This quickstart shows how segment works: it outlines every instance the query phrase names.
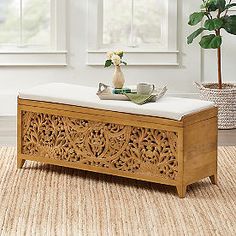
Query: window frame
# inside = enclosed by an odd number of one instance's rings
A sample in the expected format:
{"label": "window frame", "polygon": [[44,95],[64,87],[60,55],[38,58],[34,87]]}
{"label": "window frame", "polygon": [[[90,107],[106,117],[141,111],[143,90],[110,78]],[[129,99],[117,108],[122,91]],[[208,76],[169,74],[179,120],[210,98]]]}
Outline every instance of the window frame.
{"label": "window frame", "polygon": [[67,7],[66,0],[51,0],[51,16],[56,20],[51,23],[51,47],[48,49],[39,50],[35,48],[30,48],[30,47],[25,50],[24,47],[15,47],[17,48],[12,47],[0,48],[0,66],[67,66],[67,60],[66,37],[66,11]]}
{"label": "window frame", "polygon": [[[168,49],[140,48],[125,48],[124,50],[126,54],[126,61],[130,62],[129,65],[136,65],[143,66],[141,65],[166,66],[179,66],[179,55],[177,37],[178,39],[177,28],[178,17],[177,8],[178,10],[177,0],[168,0],[168,27],[168,36]],[[88,0],[88,38],[87,61],[87,65],[104,65],[104,54],[108,51],[116,49],[117,48],[105,48],[101,46],[102,34],[103,32],[99,30],[100,27],[103,23],[103,12],[102,14],[103,9],[102,0]]]}

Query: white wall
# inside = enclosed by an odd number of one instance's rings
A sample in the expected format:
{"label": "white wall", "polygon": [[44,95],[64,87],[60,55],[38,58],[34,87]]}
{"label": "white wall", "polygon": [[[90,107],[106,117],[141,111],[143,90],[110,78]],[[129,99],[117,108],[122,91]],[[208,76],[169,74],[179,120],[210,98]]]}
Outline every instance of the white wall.
{"label": "white wall", "polygon": [[[69,55],[68,57],[69,65],[66,67],[0,67],[0,115],[14,115],[16,110],[16,98],[17,90],[30,87],[39,84],[51,82],[61,82],[76,83],[91,86],[97,86],[98,82],[111,83],[113,69],[105,69],[99,66],[86,66],[87,34],[87,0],[68,0],[68,30],[67,34]],[[195,44],[191,46],[186,45],[186,36],[193,30],[187,25],[188,15],[198,7],[198,1],[178,0],[179,10],[178,35],[181,65],[178,67],[172,66],[132,66],[122,67],[128,84],[135,84],[141,81],[146,81],[157,84],[167,84],[170,94],[176,94],[180,96],[194,96],[197,91],[193,85],[193,81],[210,80],[214,80],[215,63],[214,58],[214,52],[201,53],[200,48]],[[233,42],[236,38],[229,38],[229,46],[225,48],[224,58],[226,62],[224,68],[226,73],[225,77],[227,80],[236,81],[235,76],[233,76],[235,61],[231,52],[236,52],[236,46]]]}
{"label": "white wall", "polygon": [[[225,31],[223,34],[222,59],[222,64],[223,78],[223,82],[231,82],[236,83],[236,61],[235,57],[236,53],[236,36],[228,34]],[[204,67],[203,68],[203,76],[204,80],[208,82],[208,81],[213,82],[217,81],[217,55],[216,51],[212,50],[204,50],[202,59]],[[236,11],[234,11],[235,16],[236,15]]]}

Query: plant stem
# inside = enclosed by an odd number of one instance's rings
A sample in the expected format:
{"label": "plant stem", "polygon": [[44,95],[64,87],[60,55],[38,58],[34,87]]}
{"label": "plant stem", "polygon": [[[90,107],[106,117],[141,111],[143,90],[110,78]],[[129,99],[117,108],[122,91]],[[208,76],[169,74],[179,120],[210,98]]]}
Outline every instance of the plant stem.
{"label": "plant stem", "polygon": [[[218,65],[218,85],[219,89],[222,89],[222,59],[221,50],[221,46],[217,49]],[[216,34],[217,36],[221,36],[221,33],[219,28],[217,31],[216,29]],[[220,8],[217,15],[218,20],[221,16]]]}
{"label": "plant stem", "polygon": [[222,89],[222,70],[221,55],[221,48],[220,46],[217,50],[218,62],[218,85],[219,89]]}

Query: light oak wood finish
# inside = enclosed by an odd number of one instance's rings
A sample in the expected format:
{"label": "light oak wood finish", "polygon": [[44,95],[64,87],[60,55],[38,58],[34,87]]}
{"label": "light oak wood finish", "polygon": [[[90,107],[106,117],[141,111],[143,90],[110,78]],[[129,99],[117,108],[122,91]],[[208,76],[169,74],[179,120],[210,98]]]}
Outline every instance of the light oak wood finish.
{"label": "light oak wood finish", "polygon": [[184,187],[197,181],[205,177],[209,177],[216,180],[212,182],[216,184],[217,174],[217,158],[216,160],[217,154],[217,118],[216,116],[209,119],[198,122],[185,127],[184,132],[184,164],[184,178],[182,182]]}
{"label": "light oak wood finish", "polygon": [[179,196],[185,197],[187,186],[206,177],[211,177],[212,182],[216,184],[217,172],[217,108],[211,108],[185,117],[180,121],[171,120],[157,117],[137,115],[82,107],[67,105],[18,99],[18,113],[17,158],[18,168],[22,167],[25,160],[29,160],[108,174],[176,186]]}
{"label": "light oak wood finish", "polygon": [[[16,146],[16,126],[17,128],[16,121],[16,117],[14,116],[1,116],[0,119],[0,146],[12,146],[10,147]],[[218,146],[236,146],[236,129],[231,129],[233,130],[218,130]]]}

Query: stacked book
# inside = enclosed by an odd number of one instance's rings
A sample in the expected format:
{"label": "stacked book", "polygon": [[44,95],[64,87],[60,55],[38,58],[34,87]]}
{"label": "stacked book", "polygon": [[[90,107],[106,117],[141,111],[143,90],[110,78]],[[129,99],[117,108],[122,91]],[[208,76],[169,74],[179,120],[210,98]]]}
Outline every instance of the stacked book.
{"label": "stacked book", "polygon": [[122,94],[131,93],[131,89],[129,88],[124,88],[120,89],[114,88],[112,91],[113,94]]}

